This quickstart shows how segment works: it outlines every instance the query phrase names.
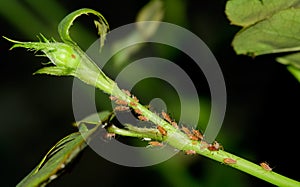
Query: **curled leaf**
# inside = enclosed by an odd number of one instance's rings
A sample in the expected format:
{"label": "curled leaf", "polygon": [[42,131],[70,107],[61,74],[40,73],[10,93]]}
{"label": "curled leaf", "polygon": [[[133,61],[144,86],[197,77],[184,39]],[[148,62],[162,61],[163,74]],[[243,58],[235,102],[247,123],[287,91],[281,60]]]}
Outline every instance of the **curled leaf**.
{"label": "curled leaf", "polygon": [[103,16],[103,15],[92,9],[84,8],[75,11],[66,16],[59,24],[58,27],[58,31],[61,38],[65,43],[68,43],[73,45],[77,45],[76,42],[73,41],[70,36],[70,28],[73,24],[74,20],[78,17],[84,14],[92,14],[98,17],[99,19],[100,20],[95,20],[94,22],[98,30],[98,34],[101,36],[100,43],[100,48],[102,48],[103,47],[107,32],[108,32],[109,28],[109,26],[106,20]]}

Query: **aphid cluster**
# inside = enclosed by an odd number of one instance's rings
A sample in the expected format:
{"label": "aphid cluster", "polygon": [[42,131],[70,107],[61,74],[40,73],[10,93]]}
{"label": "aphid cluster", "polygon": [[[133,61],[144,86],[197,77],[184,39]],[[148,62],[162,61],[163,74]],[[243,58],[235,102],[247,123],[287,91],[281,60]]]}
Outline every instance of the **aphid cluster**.
{"label": "aphid cluster", "polygon": [[119,99],[116,97],[111,95],[109,98],[111,98],[109,99],[113,101],[118,105],[113,109],[116,111],[128,111],[129,109],[128,105],[127,107],[127,102],[124,100]]}
{"label": "aphid cluster", "polygon": [[181,129],[190,139],[194,141],[203,140],[203,136],[199,131],[194,129],[191,131],[186,127],[182,126]]}
{"label": "aphid cluster", "polygon": [[113,109],[116,111],[126,111],[130,110],[129,106],[128,105],[134,108],[135,113],[139,115],[138,118],[139,120],[144,121],[148,121],[148,119],[144,116],[142,115],[142,111],[137,108],[136,109],[137,104],[139,101],[136,96],[132,95],[128,90],[122,89],[123,92],[128,96],[132,98],[132,102],[131,100],[129,104],[128,103],[128,102],[124,100],[120,99],[119,99],[116,97],[111,95],[109,98],[110,98],[110,100],[114,101],[117,106]]}
{"label": "aphid cluster", "polygon": [[164,119],[171,124],[174,128],[178,129],[178,126],[176,122],[172,120],[168,114],[163,111],[161,113]]}
{"label": "aphid cluster", "polygon": [[[197,141],[201,141],[201,149],[206,149],[206,148],[211,151],[217,151],[224,148],[216,141],[215,141],[211,144],[210,144],[205,141],[204,142],[204,137],[202,133],[198,130],[194,129],[190,130],[190,129],[184,126],[183,125],[180,129],[187,135],[190,140],[193,140],[193,145],[197,144]],[[177,123],[173,120],[171,118],[166,112],[162,111],[161,113],[162,117],[174,127],[178,129],[178,127]],[[184,152],[188,155],[194,154],[196,153],[192,151],[194,150],[189,150]],[[230,162],[229,160],[225,160],[224,162]],[[159,126],[158,128],[160,128]],[[163,134],[162,132],[161,134]]]}

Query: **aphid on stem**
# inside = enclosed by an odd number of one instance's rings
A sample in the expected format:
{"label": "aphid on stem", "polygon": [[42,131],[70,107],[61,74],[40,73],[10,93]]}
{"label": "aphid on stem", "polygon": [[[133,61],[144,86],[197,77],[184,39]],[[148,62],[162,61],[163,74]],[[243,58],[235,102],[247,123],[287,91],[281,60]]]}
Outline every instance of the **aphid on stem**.
{"label": "aphid on stem", "polygon": [[158,131],[164,136],[168,135],[167,134],[167,131],[162,127],[161,126],[157,126]]}
{"label": "aphid on stem", "polygon": [[198,137],[197,137],[193,135],[189,135],[188,137],[190,137],[188,138],[194,141],[198,141]]}
{"label": "aphid on stem", "polygon": [[198,137],[196,136],[192,133],[191,132],[188,128],[183,126],[181,129],[191,140],[198,141]]}
{"label": "aphid on stem", "polygon": [[113,109],[116,111],[128,111],[129,109],[129,107],[125,106],[117,106]]}
{"label": "aphid on stem", "polygon": [[201,141],[200,144],[200,149],[205,149],[209,147],[211,145],[209,144],[205,141]]}
{"label": "aphid on stem", "polygon": [[132,96],[133,101],[137,103],[139,102],[139,101],[136,96]]}
{"label": "aphid on stem", "polygon": [[198,130],[193,129],[192,131],[195,137],[196,136],[198,139],[203,140],[204,136],[203,138],[202,132],[201,134]]}
{"label": "aphid on stem", "polygon": [[161,113],[164,119],[170,123],[172,123],[172,121],[169,115],[163,111]]}
{"label": "aphid on stem", "polygon": [[123,92],[130,97],[131,95],[131,94],[128,90],[124,89],[122,89]]}
{"label": "aphid on stem", "polygon": [[211,151],[217,151],[221,149],[223,149],[223,145],[222,147],[217,141],[214,141],[213,144],[209,144],[209,146],[207,148]]}
{"label": "aphid on stem", "polygon": [[115,103],[118,105],[127,105],[127,102],[126,101],[117,99],[116,101],[115,99]]}
{"label": "aphid on stem", "polygon": [[191,131],[186,127],[182,126],[181,129],[185,134],[189,136],[190,135],[192,135]]}
{"label": "aphid on stem", "polygon": [[225,164],[230,164],[228,165],[232,164],[236,164],[237,161],[235,159],[229,158],[224,158],[223,161]]}
{"label": "aphid on stem", "polygon": [[187,155],[192,155],[196,154],[196,151],[194,150],[186,150],[185,153]]}
{"label": "aphid on stem", "polygon": [[116,97],[112,95],[111,96],[110,94],[109,99],[113,101],[117,100],[117,97]]}
{"label": "aphid on stem", "polygon": [[161,147],[163,146],[163,143],[156,141],[151,141],[147,143],[150,145],[148,146]]}
{"label": "aphid on stem", "polygon": [[130,103],[131,104],[129,105],[134,107],[138,105],[136,103],[131,101]]}
{"label": "aphid on stem", "polygon": [[138,109],[136,109],[134,110],[136,114],[142,115],[142,111]]}
{"label": "aphid on stem", "polygon": [[178,129],[179,128],[176,122],[174,121],[172,123],[171,121],[171,125],[175,128]]}
{"label": "aphid on stem", "polygon": [[261,165],[260,166],[265,170],[270,172],[271,170],[272,172],[272,169],[267,162],[263,162],[259,164]]}
{"label": "aphid on stem", "polygon": [[142,121],[148,121],[148,118],[144,116],[140,115],[139,117],[138,115],[138,119]]}

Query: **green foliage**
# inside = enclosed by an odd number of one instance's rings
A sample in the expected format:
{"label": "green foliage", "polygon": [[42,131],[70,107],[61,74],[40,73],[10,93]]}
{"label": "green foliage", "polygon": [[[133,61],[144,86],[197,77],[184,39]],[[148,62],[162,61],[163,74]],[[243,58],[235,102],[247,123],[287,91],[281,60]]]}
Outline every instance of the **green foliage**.
{"label": "green foliage", "polygon": [[[63,42],[50,41],[44,38],[42,42],[21,42],[7,39],[16,44],[12,47],[21,47],[37,51],[42,51],[51,61],[54,66],[46,67],[38,71],[37,73],[56,75],[69,75],[77,77],[84,82],[93,86],[109,94],[117,100],[124,102],[135,112],[145,119],[150,121],[158,127],[148,129],[135,127],[129,124],[125,125],[125,128],[121,129],[112,125],[108,125],[107,130],[112,133],[118,134],[124,136],[136,137],[140,138],[145,137],[164,142],[179,150],[185,151],[189,154],[199,154],[217,161],[252,175],[276,185],[285,185],[296,186],[300,183],[271,171],[266,171],[261,166],[219,149],[219,146],[215,147],[204,140],[194,140],[190,138],[190,134],[182,131],[168,120],[164,120],[158,115],[139,103],[137,99],[131,95],[126,93],[117,87],[116,83],[107,77],[95,64],[77,45],[71,38],[69,31],[71,26],[76,18],[81,15],[90,13],[96,15],[100,20],[95,23],[98,28],[101,35],[101,46],[103,44],[108,27],[107,23],[100,13],[90,9],[81,9],[68,15],[59,25],[59,34]],[[57,177],[67,164],[71,162],[86,145],[85,140],[90,137],[99,125],[92,119],[87,120],[96,126],[92,129],[88,129],[84,122],[78,125],[80,133],[74,133],[64,138],[55,145],[47,154],[39,165],[25,178],[20,182],[19,186],[38,186],[45,185]],[[111,113],[103,112],[100,118],[102,122],[109,121]],[[224,159],[232,159],[234,163],[226,163]],[[241,31],[241,35],[248,30],[248,25]],[[152,5],[160,7],[159,0]],[[259,54],[265,54],[254,51],[246,53]],[[260,20],[259,24],[265,21],[260,18],[255,21]],[[146,17],[150,17],[145,13]],[[265,2],[257,1],[261,3]]]}
{"label": "green foliage", "polygon": [[300,8],[299,10],[300,0],[292,0],[288,1],[284,0],[273,1],[269,0],[230,0],[226,5],[226,13],[232,24],[244,27],[236,35],[233,40],[232,44],[237,54],[244,54],[252,56],[274,53],[293,52],[297,52],[297,53],[284,56],[276,59],[279,62],[293,67],[293,72],[300,71],[300,52],[300,36],[299,32],[300,28]]}

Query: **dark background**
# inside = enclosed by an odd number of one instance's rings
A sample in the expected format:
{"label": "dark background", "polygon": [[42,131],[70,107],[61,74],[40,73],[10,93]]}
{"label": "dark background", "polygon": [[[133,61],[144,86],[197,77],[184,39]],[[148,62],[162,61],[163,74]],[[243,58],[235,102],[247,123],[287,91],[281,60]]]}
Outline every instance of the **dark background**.
{"label": "dark background", "polygon": [[[269,55],[253,58],[245,56],[237,56],[231,46],[231,41],[239,28],[230,24],[224,12],[226,1],[212,1],[208,3],[193,1],[165,0],[166,14],[164,21],[177,24],[188,29],[200,37],[209,47],[217,59],[222,69],[226,83],[228,100],[227,110],[223,126],[217,138],[227,151],[250,160],[256,163],[267,161],[274,171],[300,181],[298,168],[300,167],[297,151],[299,142],[298,137],[299,132],[297,127],[299,111],[299,84],[286,69],[284,65],[275,62],[274,56]],[[54,77],[42,75],[32,75],[46,59],[40,57],[35,57],[33,53],[22,49],[9,50],[11,43],[1,38],[0,43],[0,81],[1,85],[0,98],[0,144],[1,186],[14,186],[34,168],[54,143],[63,137],[77,130],[71,125],[74,120],[72,109],[72,77]],[[88,148],[80,158],[78,163],[73,166],[72,170],[48,186],[115,186],[120,185],[145,186],[272,186],[265,182],[201,156],[187,156],[180,154],[165,162],[155,166],[143,168],[132,168],[116,165],[100,157]],[[85,7],[94,9],[102,13],[109,23],[112,29],[135,21],[136,14],[148,1],[132,1],[128,0],[118,1],[81,1],[77,0],[69,1],[51,1],[52,7],[48,4],[50,0],[42,1],[0,0],[0,13],[1,35],[21,41],[37,41],[36,35],[42,33],[48,38],[53,37],[58,39],[56,28],[60,20],[70,12]],[[90,24],[85,22],[85,18],[80,18],[80,24],[85,28],[82,32],[88,32],[90,36],[83,37],[78,34],[74,36],[83,47],[88,47],[96,35],[96,31]],[[197,83],[197,73],[191,68],[181,65],[189,72],[195,83]],[[33,21],[27,14],[33,15]],[[203,96],[207,95],[204,89]],[[141,98],[144,96],[136,94]]]}

